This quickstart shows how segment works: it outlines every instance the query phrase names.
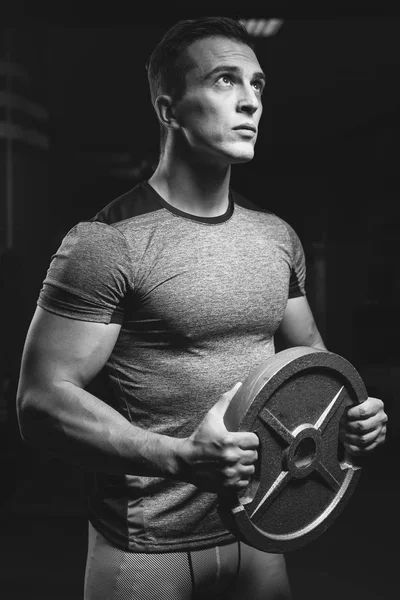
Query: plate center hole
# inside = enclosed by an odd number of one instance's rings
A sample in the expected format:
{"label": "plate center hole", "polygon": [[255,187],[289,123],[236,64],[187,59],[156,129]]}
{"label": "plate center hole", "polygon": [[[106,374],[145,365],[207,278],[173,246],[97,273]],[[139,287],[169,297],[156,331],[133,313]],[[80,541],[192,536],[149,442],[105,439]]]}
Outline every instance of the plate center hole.
{"label": "plate center hole", "polygon": [[316,453],[316,445],[314,439],[310,437],[306,437],[300,441],[295,451],[294,456],[294,463],[297,468],[303,468],[309,465],[313,460]]}

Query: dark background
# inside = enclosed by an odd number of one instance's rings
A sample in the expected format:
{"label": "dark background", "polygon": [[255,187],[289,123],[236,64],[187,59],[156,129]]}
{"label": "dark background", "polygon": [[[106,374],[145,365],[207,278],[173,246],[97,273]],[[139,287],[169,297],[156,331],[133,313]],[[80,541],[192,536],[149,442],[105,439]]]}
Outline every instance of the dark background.
{"label": "dark background", "polygon": [[[21,127],[39,132],[47,142],[47,148],[20,139],[12,142],[12,169],[7,171],[7,135],[0,133],[0,281],[1,285],[0,448],[2,519],[0,529],[0,587],[6,600],[30,598],[81,599],[86,547],[86,520],[82,473],[24,444],[19,437],[15,413],[15,394],[23,343],[50,257],[69,228],[151,173],[158,152],[158,126],[150,102],[144,63],[160,35],[177,19],[205,14],[284,19],[282,27],[271,37],[255,39],[257,56],[268,77],[263,118],[254,161],[233,168],[233,184],[237,189],[284,218],[298,231],[307,255],[309,299],[328,348],[350,360],[362,375],[370,394],[383,398],[389,418],[388,442],[364,466],[363,475],[348,505],[323,536],[287,556],[296,598],[391,599],[397,586],[399,485],[396,448],[399,440],[399,395],[400,369],[398,300],[400,281],[398,241],[399,237],[400,17],[363,12],[316,15],[309,11],[290,12],[285,6],[258,9],[192,11],[170,7],[165,16],[155,10],[122,13],[112,7],[72,12],[69,5],[58,5],[58,11],[43,12],[17,2],[1,32],[0,62],[6,58],[23,67],[29,79],[11,78],[14,92],[48,111],[48,118],[37,118],[27,110],[13,107],[11,117],[0,99],[0,123],[9,120]],[[13,225],[7,225],[7,198],[11,198]],[[0,92],[11,85],[0,69]]]}

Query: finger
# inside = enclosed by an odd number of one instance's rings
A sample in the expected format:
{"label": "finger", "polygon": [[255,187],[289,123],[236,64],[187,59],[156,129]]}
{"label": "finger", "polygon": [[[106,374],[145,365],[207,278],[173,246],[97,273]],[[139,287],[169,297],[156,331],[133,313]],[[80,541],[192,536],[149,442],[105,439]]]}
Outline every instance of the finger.
{"label": "finger", "polygon": [[252,465],[243,465],[240,463],[238,463],[233,466],[227,467],[222,471],[222,478],[226,486],[235,485],[240,481],[249,481],[255,472],[255,467]]}
{"label": "finger", "polygon": [[383,410],[384,405],[381,399],[374,398],[371,397],[359,404],[351,407],[347,410],[347,416],[348,420],[364,420],[369,418],[377,414]]}
{"label": "finger", "polygon": [[237,487],[239,490],[243,490],[244,489],[249,485],[251,478],[251,477],[247,479],[242,479],[237,482]]}
{"label": "finger", "polygon": [[359,456],[367,454],[371,452],[376,449],[379,444],[381,443],[381,439],[377,439],[369,445],[362,448],[358,446],[351,444],[344,444],[346,450],[351,454],[355,456]]}
{"label": "finger", "polygon": [[256,433],[250,432],[230,432],[233,437],[234,443],[238,446],[243,450],[254,450],[259,447],[260,441]]}
{"label": "finger", "polygon": [[361,436],[359,435],[357,436],[350,434],[345,435],[341,440],[345,447],[348,445],[354,446],[360,449],[367,448],[374,444],[376,445],[384,443],[386,436],[386,425],[383,426],[375,431]]}
{"label": "finger", "polygon": [[239,389],[242,385],[242,382],[237,382],[233,387],[222,395],[215,404],[211,410],[212,410],[216,413],[221,417],[224,415],[231,401]]}
{"label": "finger", "polygon": [[247,450],[242,453],[242,455],[240,459],[240,463],[243,465],[253,465],[257,462],[258,458],[258,454],[256,450]]}
{"label": "finger", "polygon": [[381,430],[375,431],[359,436],[351,434],[347,434],[344,439],[344,445],[350,445],[359,448],[365,448],[369,446],[376,441],[381,434]]}
{"label": "finger", "polygon": [[[220,442],[218,452],[218,460],[220,464],[233,465],[242,463],[245,464],[252,464],[258,458],[257,449],[259,442],[258,436],[252,433],[243,433],[233,434],[231,433],[224,437],[223,441]],[[247,446],[245,449],[243,444],[239,445],[239,441],[244,439],[248,441]]]}
{"label": "finger", "polygon": [[365,420],[349,421],[345,422],[342,426],[346,432],[362,435],[368,433],[377,429],[381,427],[386,421],[381,418],[381,415],[376,415]]}
{"label": "finger", "polygon": [[255,472],[255,468],[254,465],[240,465],[239,469],[239,473],[240,480],[248,480],[253,476]]}
{"label": "finger", "polygon": [[244,488],[248,486],[250,482],[253,478],[256,472],[256,468],[253,464],[249,469],[240,473],[240,478],[238,482],[239,486],[242,488]]}

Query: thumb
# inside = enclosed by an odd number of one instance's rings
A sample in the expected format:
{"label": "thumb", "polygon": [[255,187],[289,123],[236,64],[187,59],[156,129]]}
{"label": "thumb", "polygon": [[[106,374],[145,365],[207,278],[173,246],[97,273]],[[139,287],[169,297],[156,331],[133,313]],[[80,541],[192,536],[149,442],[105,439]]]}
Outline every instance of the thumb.
{"label": "thumb", "polygon": [[216,411],[219,417],[223,417],[231,401],[238,391],[242,385],[242,382],[237,382],[233,388],[226,392],[222,394],[222,395],[216,403],[213,408],[215,413]]}

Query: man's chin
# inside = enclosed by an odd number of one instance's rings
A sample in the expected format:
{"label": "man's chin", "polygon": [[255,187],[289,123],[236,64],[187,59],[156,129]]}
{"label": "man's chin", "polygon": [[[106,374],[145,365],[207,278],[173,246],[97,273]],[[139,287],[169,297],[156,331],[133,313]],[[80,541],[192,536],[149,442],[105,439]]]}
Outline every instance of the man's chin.
{"label": "man's chin", "polygon": [[254,157],[255,152],[253,143],[244,143],[246,144],[241,144],[232,149],[230,153],[231,157],[231,164],[236,164],[245,163],[251,161]]}
{"label": "man's chin", "polygon": [[254,150],[253,152],[239,153],[237,155],[233,156],[231,160],[231,164],[238,164],[245,163],[251,161],[254,157]]}

